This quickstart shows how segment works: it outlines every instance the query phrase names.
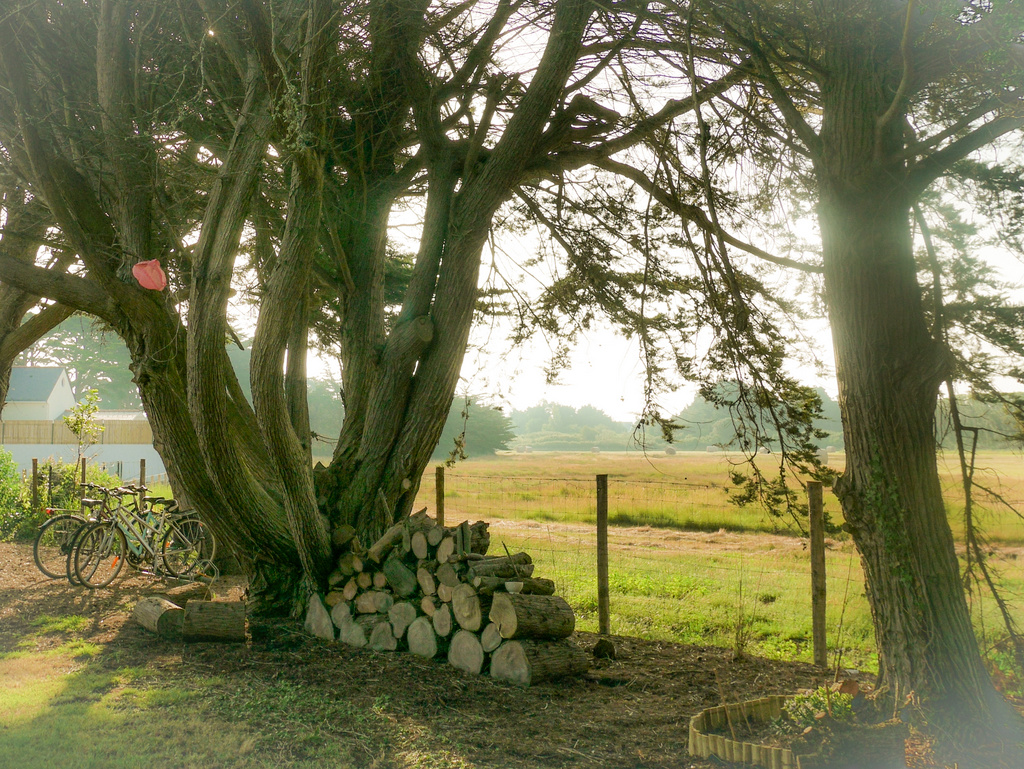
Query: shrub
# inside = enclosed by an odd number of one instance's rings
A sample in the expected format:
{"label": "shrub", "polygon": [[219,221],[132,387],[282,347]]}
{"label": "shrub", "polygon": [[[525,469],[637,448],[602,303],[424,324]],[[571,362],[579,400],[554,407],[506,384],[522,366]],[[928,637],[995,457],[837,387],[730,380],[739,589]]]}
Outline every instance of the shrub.
{"label": "shrub", "polygon": [[[63,509],[77,512],[80,507],[79,469],[77,465],[64,464],[58,460],[49,459],[41,463],[38,468],[40,509],[32,510],[31,477],[24,484],[9,452],[0,450],[0,485],[3,489],[0,493],[0,540],[31,540],[39,526],[46,518],[45,508]],[[86,478],[89,482],[111,487],[120,485],[119,479],[96,467],[87,467]]]}
{"label": "shrub", "polygon": [[11,539],[20,522],[24,517],[26,510],[22,497],[22,484],[20,474],[11,454],[0,446],[0,541],[5,541]]}

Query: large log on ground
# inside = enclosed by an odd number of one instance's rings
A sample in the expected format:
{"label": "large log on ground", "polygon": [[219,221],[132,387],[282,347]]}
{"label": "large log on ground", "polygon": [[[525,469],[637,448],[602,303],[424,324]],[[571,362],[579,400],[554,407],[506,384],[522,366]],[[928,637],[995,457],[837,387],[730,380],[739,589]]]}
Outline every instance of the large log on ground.
{"label": "large log on ground", "polygon": [[499,633],[498,627],[495,623],[491,622],[484,629],[480,635],[481,645],[485,653],[491,653],[497,649],[503,641]]}
{"label": "large log on ground", "polygon": [[394,604],[388,612],[388,616],[392,626],[394,635],[397,639],[401,639],[409,626],[418,616],[417,606],[409,602],[400,602]]}
{"label": "large log on ground", "polygon": [[179,638],[181,635],[184,616],[184,610],[179,606],[164,598],[157,596],[150,596],[142,599],[136,604],[132,614],[133,619],[141,626],[163,638]]}
{"label": "large log on ground", "polygon": [[480,596],[472,586],[464,583],[454,588],[452,595],[451,608],[454,618],[462,629],[475,633],[483,627],[484,620],[488,615],[491,603],[491,598],[487,596]]}
{"label": "large log on ground", "polygon": [[435,612],[431,618],[434,629],[438,636],[443,638],[451,635],[453,624],[450,606],[447,604],[442,604]]}
{"label": "large log on ground", "polygon": [[575,617],[571,608],[565,600],[559,596],[528,595],[503,593],[495,593],[489,614],[489,619],[496,624],[502,637],[506,639],[525,638],[563,638],[571,635],[575,626]]}
{"label": "large log on ground", "polygon": [[400,597],[407,597],[413,595],[417,590],[419,586],[416,575],[398,558],[392,556],[387,559],[383,566],[383,571],[389,584],[396,595]]}
{"label": "large log on ground", "polygon": [[479,595],[491,595],[496,592],[506,592],[505,582],[513,581],[522,583],[521,594],[553,595],[555,591],[555,584],[552,580],[543,578],[527,578],[506,580],[504,577],[478,576],[473,579],[471,584],[475,587]]}
{"label": "large log on ground", "polygon": [[526,686],[567,676],[584,674],[589,666],[589,660],[586,654],[572,642],[567,640],[555,641],[511,640],[505,642],[491,655],[490,666],[490,674],[492,678]]}
{"label": "large log on ground", "polygon": [[410,652],[419,656],[427,658],[432,658],[437,656],[439,652],[443,651],[443,644],[436,634],[430,617],[423,616],[416,619],[408,628],[406,634]]}
{"label": "large log on ground", "polygon": [[245,606],[243,602],[189,601],[185,609],[182,630],[182,636],[185,641],[210,641],[245,642]]}
{"label": "large log on ground", "polygon": [[480,641],[475,634],[466,630],[458,630],[452,638],[448,653],[448,660],[451,665],[468,673],[479,674],[482,670],[485,657]]}

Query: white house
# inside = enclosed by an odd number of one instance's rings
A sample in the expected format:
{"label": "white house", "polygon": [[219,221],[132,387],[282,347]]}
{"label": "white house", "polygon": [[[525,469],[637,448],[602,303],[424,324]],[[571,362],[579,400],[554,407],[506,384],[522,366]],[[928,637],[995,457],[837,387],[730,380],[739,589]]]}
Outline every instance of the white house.
{"label": "white house", "polygon": [[2,415],[5,421],[31,420],[52,421],[57,419],[68,410],[76,406],[76,400],[66,372],[63,367],[12,367],[9,390]]}

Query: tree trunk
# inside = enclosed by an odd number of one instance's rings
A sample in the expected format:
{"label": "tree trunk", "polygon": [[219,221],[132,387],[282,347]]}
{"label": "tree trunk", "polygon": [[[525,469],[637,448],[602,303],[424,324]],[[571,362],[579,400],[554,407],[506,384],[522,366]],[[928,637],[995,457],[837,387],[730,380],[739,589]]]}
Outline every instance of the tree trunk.
{"label": "tree trunk", "polygon": [[938,386],[950,372],[951,356],[929,333],[916,274],[909,218],[911,200],[904,190],[905,170],[897,155],[902,145],[900,122],[878,129],[875,116],[883,113],[893,93],[863,74],[873,69],[850,57],[835,62],[835,76],[823,90],[822,151],[816,166],[820,192],[819,220],[823,237],[826,297],[832,330],[847,460],[845,473],[835,486],[850,531],[862,558],[880,658],[880,681],[899,705],[911,691],[936,703],[985,713],[995,694],[980,657],[965,598],[937,472],[934,421]]}

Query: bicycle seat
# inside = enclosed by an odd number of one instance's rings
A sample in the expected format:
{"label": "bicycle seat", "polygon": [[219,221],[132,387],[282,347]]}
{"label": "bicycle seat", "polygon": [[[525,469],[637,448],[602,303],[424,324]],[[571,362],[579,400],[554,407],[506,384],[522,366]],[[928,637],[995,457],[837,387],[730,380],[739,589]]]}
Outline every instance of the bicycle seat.
{"label": "bicycle seat", "polygon": [[81,505],[87,507],[94,507],[103,505],[103,500],[87,498],[81,498]]}

